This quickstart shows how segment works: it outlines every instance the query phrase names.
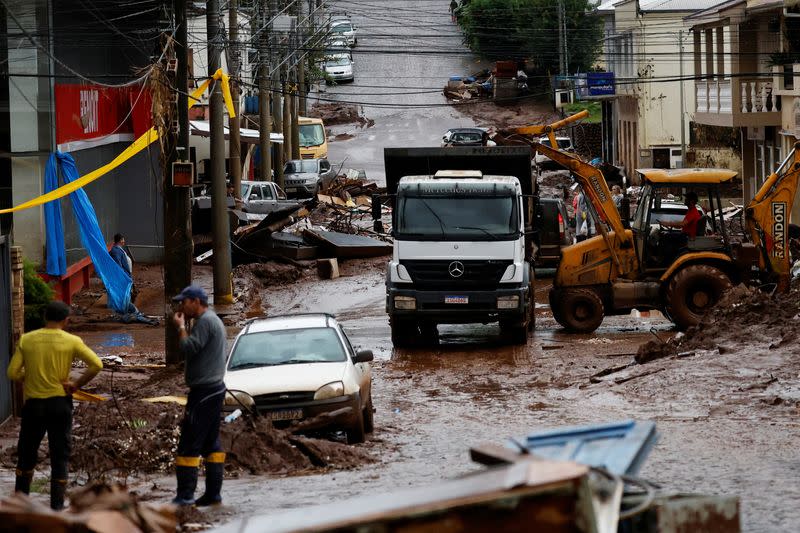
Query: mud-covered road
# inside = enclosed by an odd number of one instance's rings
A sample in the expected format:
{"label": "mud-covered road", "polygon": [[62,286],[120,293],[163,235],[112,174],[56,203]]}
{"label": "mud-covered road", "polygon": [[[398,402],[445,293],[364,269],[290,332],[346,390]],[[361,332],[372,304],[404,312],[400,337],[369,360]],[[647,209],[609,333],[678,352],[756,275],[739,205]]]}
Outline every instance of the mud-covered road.
{"label": "mud-covered road", "polygon": [[552,427],[633,419],[656,420],[661,438],[640,474],[674,491],[741,495],[745,531],[784,531],[787,524],[799,524],[800,514],[795,504],[800,493],[796,480],[800,471],[795,444],[798,433],[795,403],[775,405],[773,393],[758,385],[771,377],[768,361],[749,361],[729,367],[715,360],[713,354],[636,365],[593,384],[589,378],[601,370],[630,362],[639,345],[654,338],[651,328],[664,339],[672,335],[670,324],[658,317],[609,317],[595,335],[569,335],[560,331],[545,303],[549,280],[540,278],[537,293],[537,328],[526,347],[502,345],[495,326],[440,326],[440,345],[431,349],[392,350],[384,307],[383,273],[375,270],[330,281],[313,281],[273,290],[263,296],[272,309],[289,312],[324,311],[336,313],[356,345],[374,350],[376,357],[373,367],[376,433],[367,445],[380,462],[355,470],[319,475],[265,480],[250,478],[226,482],[226,501],[240,513],[262,513],[428,483],[473,469],[468,456],[468,446],[484,442],[502,442],[504,438]]}

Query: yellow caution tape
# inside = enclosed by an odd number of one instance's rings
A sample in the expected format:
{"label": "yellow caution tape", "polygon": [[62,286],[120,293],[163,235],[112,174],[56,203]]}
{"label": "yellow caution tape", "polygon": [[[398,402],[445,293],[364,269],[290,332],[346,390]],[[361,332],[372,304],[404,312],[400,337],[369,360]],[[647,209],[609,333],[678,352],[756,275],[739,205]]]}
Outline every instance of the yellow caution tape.
{"label": "yellow caution tape", "polygon": [[[155,128],[151,128],[137,139],[109,163],[85,175],[74,181],[33,199],[13,207],[0,210],[0,214],[10,213],[42,205],[51,201],[59,199],[75,191],[96,180],[119,166],[157,140],[159,136]],[[210,84],[211,80],[220,80],[222,84],[222,92],[230,118],[236,117],[231,96],[228,76],[218,69],[212,78],[206,80],[196,89],[190,95],[188,106],[190,108],[200,101],[200,97]]]}

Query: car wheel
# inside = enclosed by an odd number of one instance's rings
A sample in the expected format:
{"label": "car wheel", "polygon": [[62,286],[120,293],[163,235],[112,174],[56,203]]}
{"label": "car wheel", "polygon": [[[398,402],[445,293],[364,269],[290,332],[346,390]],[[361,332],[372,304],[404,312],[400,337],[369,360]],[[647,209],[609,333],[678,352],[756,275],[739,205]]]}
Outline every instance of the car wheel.
{"label": "car wheel", "polygon": [[364,430],[367,433],[372,433],[374,430],[374,409],[371,395],[371,391],[369,397],[369,398],[363,412]]}
{"label": "car wheel", "polygon": [[348,444],[357,444],[365,442],[366,436],[364,414],[363,412],[359,412],[355,425],[347,429],[346,432],[347,440]]}

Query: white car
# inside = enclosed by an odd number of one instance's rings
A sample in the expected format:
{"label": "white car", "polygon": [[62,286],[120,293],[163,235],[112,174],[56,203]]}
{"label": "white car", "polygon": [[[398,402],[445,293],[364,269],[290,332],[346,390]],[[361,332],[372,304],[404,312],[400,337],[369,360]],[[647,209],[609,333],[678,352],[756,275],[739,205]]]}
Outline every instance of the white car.
{"label": "white car", "polygon": [[359,443],[365,441],[365,434],[373,431],[373,406],[371,394],[371,368],[369,362],[374,359],[371,350],[355,351],[341,327],[333,316],[326,314],[300,314],[255,319],[247,323],[236,339],[228,359],[224,382],[229,392],[225,401],[227,411],[242,406],[278,423],[308,418],[327,413],[334,413],[330,421],[331,429],[344,429],[349,443]]}
{"label": "white car", "polygon": [[348,18],[341,18],[339,19],[333,19],[330,23],[330,31],[332,38],[337,38],[345,40],[351,48],[357,44],[357,37],[356,35],[357,29]]}
{"label": "white car", "polygon": [[[539,169],[550,168],[562,168],[557,165],[549,158],[541,153],[537,152],[534,159],[535,164]],[[562,151],[574,152],[574,148],[571,139],[568,137],[556,137],[556,141],[558,145],[558,149]],[[543,145],[550,147],[550,142],[548,137],[541,137],[538,142]]]}
{"label": "white car", "polygon": [[339,54],[326,57],[324,67],[326,74],[336,81],[354,81],[353,66],[353,62],[349,56],[349,54]]}

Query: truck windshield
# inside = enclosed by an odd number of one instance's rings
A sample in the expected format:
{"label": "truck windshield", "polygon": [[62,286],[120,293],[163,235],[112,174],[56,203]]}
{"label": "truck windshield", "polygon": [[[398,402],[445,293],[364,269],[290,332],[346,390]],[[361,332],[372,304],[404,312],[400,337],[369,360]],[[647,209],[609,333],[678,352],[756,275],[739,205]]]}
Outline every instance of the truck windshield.
{"label": "truck windshield", "polygon": [[317,146],[321,145],[325,142],[325,138],[323,126],[320,124],[301,124],[299,127],[299,142],[300,146],[304,147]]}
{"label": "truck windshield", "polygon": [[517,204],[513,196],[455,197],[433,196],[402,196],[398,201],[398,210],[395,237],[401,240],[444,240],[448,241],[503,240],[515,240],[519,234],[519,225]]}

